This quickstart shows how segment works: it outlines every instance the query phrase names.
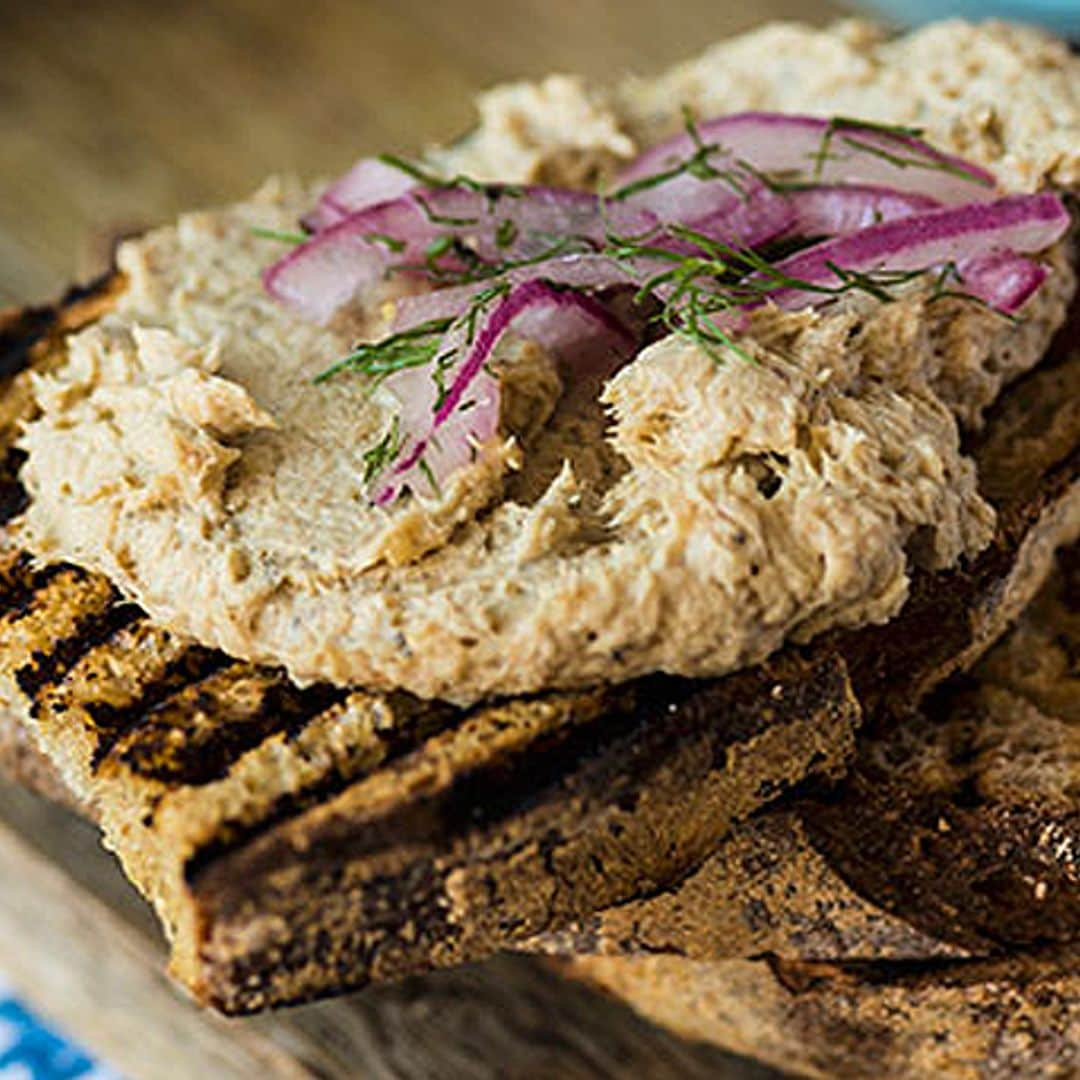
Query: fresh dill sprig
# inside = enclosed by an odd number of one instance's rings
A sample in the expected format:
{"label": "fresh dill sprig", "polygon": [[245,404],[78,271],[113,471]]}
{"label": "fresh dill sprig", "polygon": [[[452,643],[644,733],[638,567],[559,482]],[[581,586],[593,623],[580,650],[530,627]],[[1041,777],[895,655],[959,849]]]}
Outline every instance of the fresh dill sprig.
{"label": "fresh dill sprig", "polygon": [[[474,274],[485,276],[486,264],[469,245],[453,234],[440,234],[428,243],[424,251],[424,261],[422,267],[415,264],[403,263],[390,268],[392,272],[400,273],[420,269],[433,279],[445,284],[458,281],[463,276]],[[452,261],[450,266],[441,265],[440,260],[445,256],[452,256]]]}
{"label": "fresh dill sprig", "polygon": [[388,234],[376,232],[364,234],[363,239],[383,246],[389,251],[393,253],[399,253],[405,250],[407,246],[405,242]]}
{"label": "fresh dill sprig", "polygon": [[481,314],[491,301],[504,295],[510,288],[509,282],[498,281],[476,293],[461,313],[453,317],[434,318],[371,343],[363,343],[315,377],[314,383],[321,384],[344,372],[352,372],[374,379],[373,389],[390,376],[405,369],[430,366],[438,391],[437,409],[445,392],[442,379],[454,360],[454,353],[440,352],[440,346],[454,328],[461,328],[465,344],[470,345],[474,340]]}
{"label": "fresh dill sprig", "polygon": [[[444,285],[487,282],[454,317],[438,318],[359,347],[315,378],[321,383],[346,370],[365,375],[377,386],[393,374],[410,368],[427,367],[435,386],[433,412],[446,400],[448,376],[460,354],[472,345],[490,305],[511,290],[510,272],[573,252],[602,254],[637,271],[643,263],[652,270],[637,286],[636,301],[658,299],[658,310],[650,319],[672,333],[691,339],[718,363],[733,355],[755,365],[758,359],[736,337],[741,323],[733,318],[768,301],[774,294],[794,290],[829,300],[859,291],[885,303],[894,299],[893,290],[934,271],[930,300],[953,296],[977,299],[951,286],[963,280],[954,264],[903,271],[858,271],[827,262],[833,281],[801,280],[761,252],[723,242],[690,227],[674,224],[653,228],[639,236],[620,235],[611,228],[605,209],[607,200],[621,200],[686,174],[701,180],[723,180],[745,197],[747,177],[782,192],[812,185],[832,157],[837,140],[859,151],[877,154],[896,166],[934,168],[977,179],[958,167],[900,143],[899,138],[919,136],[919,130],[834,117],[827,126],[813,158],[812,177],[793,179],[770,176],[735,158],[733,169],[717,167],[717,154],[731,163],[731,153],[720,144],[705,142],[688,110],[683,121],[695,149],[686,159],[598,198],[605,233],[602,245],[577,233],[555,237],[529,257],[491,262],[481,258],[462,237],[450,232],[436,236],[423,251],[423,264],[398,264],[391,271],[421,270]],[[447,180],[392,154],[380,158],[431,188],[460,187],[487,195],[491,214],[498,199],[520,190],[483,184],[462,175]],[[398,419],[364,456],[366,481],[370,482],[399,457],[406,439]],[[458,230],[478,223],[478,219],[436,214],[420,195],[417,203],[432,222]],[[495,247],[512,248],[519,241],[519,225],[509,217],[495,224]],[[898,149],[880,147],[858,137],[859,131],[898,136]],[[437,495],[440,489],[429,463],[421,456],[416,465]],[[305,240],[303,235],[273,234],[273,239]],[[679,240],[690,249],[672,250],[665,241]],[[393,237],[371,236],[396,251]]]}
{"label": "fresh dill sprig", "polygon": [[923,138],[926,129],[916,126],[911,126],[868,120],[842,115],[834,115],[829,121],[837,130],[849,129],[864,130],[901,138]]}
{"label": "fresh dill sprig", "polygon": [[[408,175],[426,187],[437,188],[452,186],[447,180],[416,163],[394,154],[388,153],[382,153],[376,156],[379,161]],[[476,189],[480,188],[475,181],[471,181],[469,185]],[[461,178],[463,187],[465,178]]]}
{"label": "fresh dill sprig", "polygon": [[717,168],[710,160],[715,154],[728,155],[721,143],[704,143],[690,109],[683,107],[684,128],[691,139],[695,148],[692,154],[668,168],[635,180],[604,196],[611,201],[622,201],[636,194],[659,186],[686,174],[702,181],[717,179],[722,180],[732,187],[740,197],[746,198],[748,189],[735,170]]}
{"label": "fresh dill sprig", "polygon": [[456,322],[464,327],[466,344],[471,345],[475,338],[480,315],[491,301],[504,296],[509,292],[511,286],[507,280],[494,283],[486,288],[479,291],[472,299],[468,306]]}
{"label": "fresh dill sprig", "polygon": [[[656,318],[668,330],[693,340],[715,359],[723,359],[722,349],[755,363],[751,354],[737,343],[730,328],[731,316],[758,306],[780,291],[794,290],[815,294],[829,300],[859,291],[885,303],[894,299],[893,290],[933,271],[933,266],[904,271],[857,271],[831,263],[826,264],[836,279],[834,283],[815,282],[795,277],[754,249],[735,247],[684,226],[670,226],[668,233],[697,249],[692,254],[677,254],[658,247],[611,234],[605,253],[626,263],[642,257],[669,264],[643,282],[637,295],[639,300],[661,288],[663,292],[662,308]],[[944,286],[957,273],[945,266],[935,276],[931,298],[953,294]]]}
{"label": "fresh dill sprig", "polygon": [[431,223],[453,227],[467,227],[479,224],[479,219],[472,217],[458,217],[440,214],[434,211],[423,197],[413,194],[413,201],[420,207],[427,218]]}
{"label": "fresh dill sprig", "polygon": [[507,218],[500,221],[496,229],[495,237],[496,245],[499,249],[504,249],[510,247],[514,242],[518,235],[519,231],[517,224],[511,219]]}
{"label": "fresh dill sprig", "polygon": [[[953,260],[944,264],[935,276],[927,304],[949,299],[955,299],[974,304],[998,316],[1012,325],[1019,325],[1024,320],[1019,316],[996,307],[984,299],[963,290],[963,276],[959,267]],[[950,282],[956,282],[961,288],[950,287]]]}
{"label": "fresh dill sprig", "polygon": [[250,230],[252,235],[258,238],[271,240],[296,246],[306,242],[310,237],[307,233],[274,229],[265,227],[253,226]]}
{"label": "fresh dill sprig", "polygon": [[[990,181],[951,161],[929,152],[922,152],[906,144],[901,140],[921,137],[924,132],[921,128],[872,122],[844,116],[833,116],[829,121],[817,150],[812,156],[814,180],[820,180],[825,164],[832,156],[830,149],[835,138],[853,149],[876,156],[900,169],[918,168],[936,171],[962,178],[981,186],[992,187]],[[896,138],[896,149],[888,149],[856,137],[860,131]]]}
{"label": "fresh dill sprig", "polygon": [[426,458],[422,456],[417,462],[417,466],[427,481],[431,488],[434,495],[438,498],[442,498],[442,491],[437,479],[431,467]]}
{"label": "fresh dill sprig", "polygon": [[363,343],[315,377],[314,382],[319,385],[346,371],[360,373],[376,379],[376,385],[397,371],[429,364],[434,359],[440,338],[454,321],[449,318],[429,320],[415,327],[396,333],[374,343]]}
{"label": "fresh dill sprig", "polygon": [[[387,269],[391,273],[423,272],[429,274],[442,285],[464,285],[502,277],[514,270],[542,263],[564,255],[595,253],[596,245],[580,235],[568,235],[554,239],[548,247],[538,250],[536,254],[497,262],[486,261],[457,236],[438,237],[429,244],[423,263],[399,263]],[[440,266],[436,260],[447,254],[455,254],[463,265]]]}
{"label": "fresh dill sprig", "polygon": [[403,444],[404,438],[400,430],[400,417],[395,415],[388,430],[380,440],[363,454],[364,469],[363,478],[365,485],[369,484],[389,466],[399,455]]}
{"label": "fresh dill sprig", "polygon": [[485,195],[492,205],[504,197],[517,198],[524,193],[519,185],[483,182],[460,173],[448,178],[437,174],[419,164],[394,154],[384,153],[377,155],[377,159],[384,164],[402,171],[426,187],[436,189],[461,188]]}

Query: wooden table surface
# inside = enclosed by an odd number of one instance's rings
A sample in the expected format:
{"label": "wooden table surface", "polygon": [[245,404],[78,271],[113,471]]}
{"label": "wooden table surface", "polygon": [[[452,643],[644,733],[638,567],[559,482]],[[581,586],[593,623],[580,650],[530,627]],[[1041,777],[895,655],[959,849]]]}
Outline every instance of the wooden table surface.
{"label": "wooden table surface", "polygon": [[[502,80],[563,69],[602,79],[657,69],[766,18],[829,19],[844,12],[826,0],[548,0],[515,4],[490,0],[231,0],[227,3],[51,0],[0,0],[0,305],[47,299],[101,264],[109,237],[169,218],[181,209],[241,197],[273,170],[330,175],[364,152],[392,148],[406,153],[465,129],[472,120],[471,98],[477,90]],[[283,1039],[305,1065],[296,1075],[465,1076],[761,1076],[714,1050],[686,1045],[579,988],[563,987],[524,960],[504,959],[469,972],[435,976],[267,1021],[251,1029],[277,1046]],[[136,999],[152,1012],[165,989],[145,979],[162,962],[141,910],[106,860],[85,853],[93,838],[28,809],[32,804],[10,792],[0,800],[0,836],[14,806],[24,809],[14,833],[69,869],[102,875],[84,899],[15,846],[5,857],[25,861],[22,892],[5,887],[0,909],[9,966],[21,959],[20,982],[36,1002],[134,1074],[176,1076],[176,1058],[151,1056],[130,1044],[132,1021],[143,1018],[143,1038],[167,1048],[194,1043],[186,1013],[156,1023],[134,1006]],[[201,1020],[207,1047],[231,1057],[257,1052],[250,1040],[221,1044],[222,1032]],[[72,944],[72,920],[116,923],[116,939],[103,932]],[[325,1063],[334,1047],[362,1069]],[[123,924],[130,917],[143,927],[134,939]]]}
{"label": "wooden table surface", "polygon": [[770,18],[801,18],[822,22],[844,12],[828,0],[360,0],[245,0],[174,2],[147,0],[0,0],[0,305],[48,298],[97,264],[106,236],[168,219],[181,209],[240,198],[273,170],[320,176],[340,170],[363,152],[393,148],[406,153],[467,128],[474,92],[495,82],[562,69],[606,80],[627,72],[656,70],[716,40]]}

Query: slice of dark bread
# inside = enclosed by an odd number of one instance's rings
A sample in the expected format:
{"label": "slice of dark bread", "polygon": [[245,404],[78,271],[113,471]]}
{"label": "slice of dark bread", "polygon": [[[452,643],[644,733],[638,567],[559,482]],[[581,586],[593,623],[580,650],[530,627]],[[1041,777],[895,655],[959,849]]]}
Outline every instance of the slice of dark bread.
{"label": "slice of dark bread", "polygon": [[[1075,942],[994,958],[964,960],[971,950],[921,930],[855,891],[813,845],[798,811],[767,810],[736,829],[714,858],[678,889],[596,921],[588,949],[637,955],[582,957],[567,969],[571,974],[629,1002],[648,1016],[690,1038],[709,1040],[806,1075],[880,1077],[1071,1075],[1076,1067],[1080,969]],[[1058,886],[1071,864],[1076,898],[1075,833],[1068,832],[1068,814],[1075,815],[1080,709],[1076,658],[1080,649],[1080,548],[1061,555],[1061,568],[1006,638],[989,653],[975,674],[888,734],[863,741],[887,783],[919,789],[940,810],[940,793],[970,788],[974,776],[980,801],[1027,810],[1041,819],[1040,837],[1020,856],[1030,858],[1043,846],[1055,851]],[[1038,920],[1070,894],[1037,888],[1055,874],[1029,879],[1028,909]],[[0,717],[0,746],[19,732],[10,717]],[[1050,919],[1051,934],[1067,942],[1066,921]],[[998,900],[1008,929],[1016,907]],[[964,879],[973,863],[958,863],[955,877]],[[33,785],[38,773],[32,771],[21,778]],[[727,960],[691,960],[707,954]]]}
{"label": "slice of dark bread", "polygon": [[566,971],[619,995],[659,1023],[803,1074],[836,1076],[953,1076],[1076,1075],[1080,1056],[1080,546],[1061,552],[1058,569],[1015,628],[989,653],[972,675],[944,689],[917,716],[864,736],[851,774],[834,791],[787,800],[740,827],[698,871],[675,889],[613,909],[546,941],[547,948],[580,953]]}
{"label": "slice of dark bread", "polygon": [[604,911],[536,942],[544,951],[617,955],[668,953],[704,961],[768,954],[795,960],[917,960],[989,955],[1006,949],[1080,940],[1080,548],[1074,546],[1061,552],[1057,571],[1014,629],[990,652],[971,677],[944,687],[920,712],[889,725],[869,723],[849,776],[828,791],[806,791],[754,816],[721,844],[712,857],[678,886]]}
{"label": "slice of dark bread", "polygon": [[[0,558],[0,668],[14,706],[75,797],[96,807],[110,845],[159,911],[173,943],[173,971],[200,999],[232,1013],[301,1000],[432,967],[475,959],[618,902],[660,889],[704,860],[732,826],[809,775],[837,776],[847,765],[862,704],[873,713],[920,695],[978,654],[1026,604],[1048,567],[1054,546],[1077,529],[1080,414],[1062,388],[1078,376],[1080,360],[1061,344],[1049,368],[1012,388],[973,447],[1000,515],[995,541],[977,562],[946,574],[917,576],[905,612],[886,627],[834,634],[725,679],[701,682],[657,678],[585,693],[546,695],[458,711],[401,697],[293,687],[279,673],[232,661],[154,627],[103,579],[66,566],[35,568],[17,551]],[[63,308],[57,324],[38,319],[28,338],[9,333],[15,358],[46,366],[55,362],[62,330],[78,319]],[[14,415],[25,400],[16,376],[6,395]],[[80,304],[107,306],[114,280]]]}

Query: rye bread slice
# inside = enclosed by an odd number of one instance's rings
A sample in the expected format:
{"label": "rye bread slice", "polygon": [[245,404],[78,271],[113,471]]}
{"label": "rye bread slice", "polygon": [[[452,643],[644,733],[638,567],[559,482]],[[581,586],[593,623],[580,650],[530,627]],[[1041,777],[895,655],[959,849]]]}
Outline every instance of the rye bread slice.
{"label": "rye bread slice", "polygon": [[[614,921],[599,924],[589,949],[638,950],[638,958],[582,957],[565,970],[689,1038],[710,1041],[806,1075],[879,1077],[1069,1075],[1077,1066],[1079,968],[1075,944],[994,959],[958,961],[967,952],[919,930],[852,891],[808,842],[798,814],[773,809],[738,827],[713,859],[668,897],[637,905],[639,920],[621,941]],[[1076,747],[1080,731],[1077,656],[1080,645],[1080,548],[1071,548],[1060,556],[1061,567],[1012,632],[989,654],[972,677],[894,730],[901,734],[868,740],[863,745],[919,747],[927,798],[949,784],[966,787],[973,772],[982,773],[982,794],[1038,813],[1061,858],[1069,852],[1058,816],[1075,801]],[[877,754],[885,771],[907,775],[900,758]],[[1056,904],[1047,890],[1027,899],[1029,910]],[[707,952],[732,959],[708,962],[690,960]],[[0,716],[0,742],[12,722]],[[737,948],[759,957],[737,959]]]}
{"label": "rye bread slice", "polygon": [[1080,593],[1080,546],[1062,551],[1057,571],[1014,629],[992,650],[972,675],[945,688],[919,712],[888,726],[869,724],[850,774],[834,789],[787,799],[740,826],[698,870],[674,888],[609,909],[536,943],[543,950],[566,954],[651,955],[662,953],[706,962],[766,955],[794,961],[922,961],[990,956],[1011,949],[1080,942]]}
{"label": "rye bread slice", "polygon": [[973,675],[949,687],[917,716],[863,738],[851,776],[827,797],[801,798],[763,812],[734,832],[702,868],[674,890],[609,911],[546,945],[583,951],[562,970],[624,1000],[658,1023],[806,1076],[954,1077],[1071,1076],[1080,1071],[1080,583],[1080,546],[1061,552],[1059,569],[1010,634],[990,652]]}
{"label": "rye bread slice", "polygon": [[[846,762],[860,713],[855,689],[873,706],[922,691],[983,647],[1025,604],[1057,541],[1076,524],[1077,418],[1058,388],[1030,379],[1013,391],[973,450],[988,462],[1002,455],[998,435],[1018,431],[1036,406],[1045,410],[1043,429],[1024,444],[1023,472],[993,478],[1001,524],[993,547],[971,567],[916,581],[908,607],[889,627],[832,636],[804,649],[787,649],[761,667],[710,683],[657,678],[580,694],[545,695],[461,712],[408,699],[291,686],[280,674],[230,660],[155,628],[98,577],[67,567],[30,568],[16,551],[0,564],[0,662],[14,704],[74,795],[97,806],[110,845],[157,908],[173,940],[173,971],[201,1000],[233,1013],[350,989],[370,981],[475,958],[676,879],[714,850],[731,825],[812,773],[836,775]],[[29,351],[34,363],[51,363],[59,340],[47,331]],[[1073,378],[1079,359],[1063,363],[1049,378]]]}

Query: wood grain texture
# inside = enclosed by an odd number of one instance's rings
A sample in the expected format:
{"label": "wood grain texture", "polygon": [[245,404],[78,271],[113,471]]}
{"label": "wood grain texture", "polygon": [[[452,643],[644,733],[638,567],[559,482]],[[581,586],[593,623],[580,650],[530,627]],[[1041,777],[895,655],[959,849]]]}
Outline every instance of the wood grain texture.
{"label": "wood grain texture", "polygon": [[663,1080],[764,1080],[776,1074],[713,1049],[682,1041],[642,1021],[621,1005],[558,978],[538,962],[504,956],[489,964],[387,986],[363,994],[244,1021],[226,1021],[196,1010],[163,977],[164,952],[152,917],[99,844],[96,831],[65,812],[7,784],[0,784],[0,965],[6,977],[44,1014],[134,1080],[225,1080],[371,1077],[425,1080],[555,1077],[565,1080],[630,1077]]}
{"label": "wood grain texture", "polygon": [[407,152],[465,129],[472,120],[471,98],[477,90],[498,81],[564,70],[607,80],[631,71],[649,72],[698,51],[709,42],[771,18],[801,18],[821,22],[842,12],[827,0],[689,0],[676,4],[647,0],[624,4],[603,0],[454,0],[449,4],[420,0],[308,0],[300,8],[283,0],[196,0],[172,4],[119,0],[90,4],[67,0],[6,0],[0,7],[0,305],[56,296],[71,279],[97,265],[109,235],[167,219],[183,209],[241,197],[273,170],[322,176],[343,168],[362,152],[392,148]]}

